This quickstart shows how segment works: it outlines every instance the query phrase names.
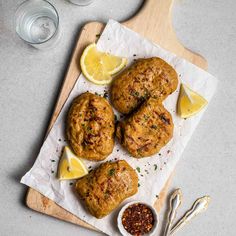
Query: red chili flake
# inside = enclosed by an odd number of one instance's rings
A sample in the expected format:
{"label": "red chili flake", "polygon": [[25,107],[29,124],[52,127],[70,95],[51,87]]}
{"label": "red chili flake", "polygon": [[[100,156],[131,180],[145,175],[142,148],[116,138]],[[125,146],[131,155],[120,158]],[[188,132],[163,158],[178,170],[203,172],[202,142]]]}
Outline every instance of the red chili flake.
{"label": "red chili flake", "polygon": [[152,211],[149,207],[144,204],[138,203],[137,203],[128,207],[124,212],[122,216],[122,223],[127,232],[135,236],[140,236],[146,234],[151,231],[154,225],[154,217]]}

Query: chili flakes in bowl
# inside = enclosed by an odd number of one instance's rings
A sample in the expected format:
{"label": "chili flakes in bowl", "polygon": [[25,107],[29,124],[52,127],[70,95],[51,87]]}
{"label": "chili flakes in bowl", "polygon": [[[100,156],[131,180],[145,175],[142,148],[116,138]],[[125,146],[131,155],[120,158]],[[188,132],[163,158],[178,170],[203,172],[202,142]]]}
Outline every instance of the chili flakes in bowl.
{"label": "chili flakes in bowl", "polygon": [[131,235],[135,236],[150,235],[154,232],[157,227],[157,215],[155,209],[149,205],[145,203],[138,202],[134,202],[128,204],[124,206],[119,214],[118,219],[118,226],[120,230],[123,235]]}

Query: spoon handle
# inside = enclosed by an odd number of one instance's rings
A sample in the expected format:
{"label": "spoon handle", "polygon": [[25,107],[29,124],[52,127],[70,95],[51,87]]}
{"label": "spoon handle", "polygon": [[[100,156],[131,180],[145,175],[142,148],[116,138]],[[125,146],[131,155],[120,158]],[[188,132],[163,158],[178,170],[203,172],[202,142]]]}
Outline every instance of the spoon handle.
{"label": "spoon handle", "polygon": [[170,232],[170,235],[174,235],[177,231],[183,227],[193,219],[194,217],[203,212],[207,209],[211,199],[210,198],[209,196],[204,196],[204,197],[197,199],[194,203],[191,209],[188,210],[184,215],[173,227]]}
{"label": "spoon handle", "polygon": [[171,228],[174,220],[176,216],[177,209],[178,209],[182,202],[182,193],[180,189],[176,189],[172,194],[170,198],[170,203],[168,215],[167,220],[166,226],[164,234],[164,236],[166,236],[170,235]]}

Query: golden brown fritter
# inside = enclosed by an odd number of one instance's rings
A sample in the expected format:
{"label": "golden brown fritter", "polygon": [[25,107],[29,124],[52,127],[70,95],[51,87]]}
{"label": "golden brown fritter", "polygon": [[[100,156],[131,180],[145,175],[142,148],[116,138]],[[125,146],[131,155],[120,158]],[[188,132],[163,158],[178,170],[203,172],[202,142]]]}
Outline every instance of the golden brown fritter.
{"label": "golden brown fritter", "polygon": [[68,113],[66,127],[66,132],[67,138],[69,143],[76,155],[90,160],[99,161],[104,159],[112,152],[114,145],[114,134],[115,130],[114,123],[114,114],[112,109],[110,105],[106,99],[96,95],[87,92],[81,95],[74,99]]}
{"label": "golden brown fritter", "polygon": [[157,98],[158,100],[162,101],[169,95],[176,90],[178,83],[178,79],[177,74],[173,67],[160,58],[154,57],[153,58],[143,59],[138,60],[132,65],[121,73],[114,81],[111,88],[111,96],[112,102],[115,108],[120,112],[124,114],[127,114],[134,110],[145,100],[149,97]]}
{"label": "golden brown fritter", "polygon": [[173,135],[173,124],[171,115],[164,107],[161,102],[153,98],[149,98],[147,101],[142,104],[138,111],[134,113],[124,121],[118,123],[116,134],[120,142],[129,152],[132,156],[138,158],[150,156],[154,154],[159,152],[161,148],[167,144]]}
{"label": "golden brown fritter", "polygon": [[121,160],[116,162],[107,162],[102,164],[96,169],[92,171],[86,176],[80,179],[76,182],[75,189],[79,196],[85,203],[91,214],[97,218],[101,218],[109,214],[113,210],[118,207],[121,202],[127,198],[135,194],[138,190],[138,177],[136,172],[125,160]]}

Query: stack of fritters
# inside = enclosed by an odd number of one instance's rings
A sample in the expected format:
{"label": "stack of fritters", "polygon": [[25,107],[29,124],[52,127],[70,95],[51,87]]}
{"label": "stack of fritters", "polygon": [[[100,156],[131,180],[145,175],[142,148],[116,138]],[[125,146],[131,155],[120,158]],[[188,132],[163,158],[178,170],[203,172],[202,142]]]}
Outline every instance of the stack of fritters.
{"label": "stack of fritters", "polygon": [[[149,156],[159,152],[161,148],[167,144],[172,137],[174,127],[170,113],[166,110],[162,104],[163,100],[176,89],[178,82],[177,74],[173,68],[160,58],[138,59],[131,67],[123,71],[114,81],[111,88],[111,97],[114,107],[120,112],[129,116],[123,121],[118,123],[116,133],[116,135],[121,144],[127,149],[132,156],[137,158]],[[114,137],[115,129],[114,114],[111,106],[106,99],[101,97],[87,92],[75,98],[69,111],[66,126],[66,133],[68,141],[74,152],[80,157],[95,161],[99,161],[103,160],[112,152],[114,145]],[[135,194],[138,190],[138,177],[136,172],[126,161],[123,160],[112,163],[108,162],[102,164],[96,169],[76,182],[75,190],[85,203],[91,214],[98,218],[102,218],[108,214],[120,204],[125,199]]]}
{"label": "stack of fritters", "polygon": [[115,79],[111,89],[112,102],[115,108],[120,112],[124,114],[129,114],[128,118],[123,121],[118,123],[116,134],[120,142],[130,153],[133,157],[144,157],[152,155],[160,151],[161,148],[167,144],[173,135],[173,127],[174,127],[170,113],[166,110],[162,104],[162,101],[176,89],[178,84],[178,79],[176,71],[166,62],[159,58],[150,58],[146,59],[139,59],[129,68],[125,70]]}

